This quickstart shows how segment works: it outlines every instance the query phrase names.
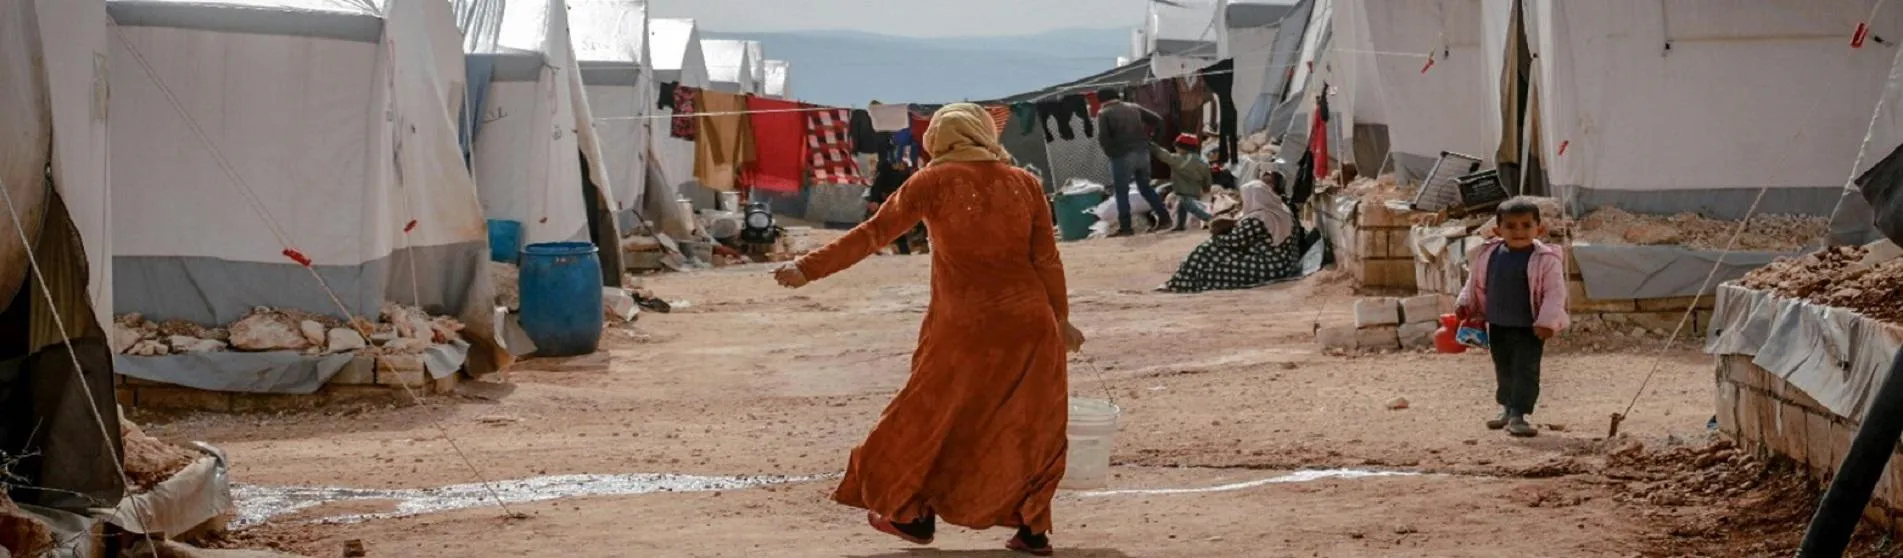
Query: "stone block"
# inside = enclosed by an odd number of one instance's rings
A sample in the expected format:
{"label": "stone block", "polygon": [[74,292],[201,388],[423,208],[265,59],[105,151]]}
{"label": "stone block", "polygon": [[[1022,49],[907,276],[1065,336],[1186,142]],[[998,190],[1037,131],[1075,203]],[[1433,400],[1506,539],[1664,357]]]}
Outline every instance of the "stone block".
{"label": "stone block", "polygon": [[1361,328],[1356,331],[1356,349],[1368,351],[1398,349],[1400,345],[1398,330],[1397,326],[1376,326],[1374,327]]}
{"label": "stone block", "polygon": [[399,388],[376,386],[341,385],[328,385],[322,391],[330,405],[386,405],[407,403],[411,399]]}
{"label": "stone block", "polygon": [[1707,310],[1715,308],[1716,294],[1697,297],[1681,297],[1650,299],[1640,299],[1636,301],[1640,312],[1681,312],[1688,308],[1695,308]]}
{"label": "stone block", "polygon": [[1388,237],[1385,230],[1376,230],[1362,229],[1355,234],[1355,253],[1365,258],[1376,258],[1385,257],[1389,254]]}
{"label": "stone block", "polygon": [[1416,288],[1411,259],[1368,259],[1363,261],[1367,269],[1363,285],[1374,287],[1390,287],[1408,289]]}
{"label": "stone block", "polygon": [[1401,346],[1405,348],[1429,348],[1434,346],[1434,336],[1439,327],[1437,323],[1412,323],[1400,326],[1397,331]]}
{"label": "stone block", "polygon": [[1798,463],[1805,464],[1809,463],[1808,456],[1808,438],[1807,411],[1800,407],[1787,403],[1780,403],[1779,408],[1779,428],[1783,442],[1783,454]]}
{"label": "stone block", "polygon": [[1773,397],[1763,396],[1759,400],[1754,410],[1758,413],[1757,422],[1760,432],[1760,436],[1768,450],[1777,454],[1782,455],[1787,453],[1787,443],[1797,443],[1797,440],[1787,440],[1783,438],[1780,412],[1783,405]]}
{"label": "stone block", "polygon": [[1764,444],[1763,433],[1760,427],[1759,408],[1768,398],[1762,393],[1751,389],[1740,389],[1738,396],[1737,414],[1736,418],[1739,431],[1739,441],[1747,447],[1762,448]]}
{"label": "stone block", "polygon": [[1416,259],[1412,246],[1412,228],[1401,228],[1386,231],[1387,239],[1387,256],[1395,258],[1403,258],[1411,260]]}
{"label": "stone block", "polygon": [[1355,348],[1357,329],[1351,325],[1323,326],[1317,333],[1317,342],[1325,348],[1332,349],[1351,350]]}
{"label": "stone block", "polygon": [[1355,223],[1362,228],[1379,227],[1383,228],[1392,227],[1401,227],[1410,225],[1401,214],[1390,210],[1384,203],[1374,202],[1362,202],[1357,205],[1357,215]]}
{"label": "stone block", "polygon": [[1802,389],[1780,378],[1771,375],[1759,368],[1758,373],[1763,380],[1779,398],[1812,412],[1828,415],[1832,413]]}
{"label": "stone block", "polygon": [[377,368],[376,357],[361,355],[355,357],[327,382],[334,384],[357,385],[370,385],[376,383],[376,372]]}
{"label": "stone block", "polygon": [[454,373],[442,378],[434,378],[430,380],[430,393],[437,395],[447,395],[454,394],[458,384],[460,383],[460,373]]}
{"label": "stone block", "polygon": [[1715,413],[1718,417],[1719,429],[1722,434],[1735,441],[1739,440],[1738,421],[1738,407],[1739,389],[1737,385],[1728,381],[1720,380],[1715,391]]}
{"label": "stone block", "polygon": [[1438,322],[1441,314],[1441,296],[1433,294],[1428,294],[1404,298],[1400,300],[1403,323],[1412,324]]}
{"label": "stone block", "polygon": [[1401,324],[1401,308],[1397,299],[1386,297],[1360,298],[1354,302],[1355,324],[1358,328],[1365,328],[1377,326],[1389,326]]}
{"label": "stone block", "polygon": [[1586,291],[1583,281],[1568,281],[1568,306],[1570,311],[1575,312],[1604,313],[1629,313],[1637,311],[1637,303],[1632,300],[1608,300],[1602,301],[1592,300],[1587,297]]}
{"label": "stone block", "polygon": [[1835,435],[1834,421],[1823,415],[1807,412],[1806,417],[1806,428],[1808,445],[1807,456],[1815,480],[1822,481],[1828,479],[1840,463],[1841,455],[1836,452],[1837,443],[1832,439]]}
{"label": "stone block", "polygon": [[384,355],[376,358],[376,384],[391,386],[426,387],[429,377],[420,355]]}
{"label": "stone block", "polygon": [[1743,355],[1723,355],[1722,362],[1726,369],[1728,381],[1746,388],[1758,390],[1769,390],[1767,383],[1769,375],[1760,368],[1753,364],[1751,356]]}
{"label": "stone block", "polygon": [[137,387],[119,386],[114,389],[115,395],[115,399],[120,406],[125,407],[137,407],[136,399]]}
{"label": "stone block", "polygon": [[262,394],[240,393],[232,395],[232,411],[238,413],[266,413],[310,410],[324,407],[327,398],[321,392],[310,394]]}
{"label": "stone block", "polygon": [[142,408],[158,410],[230,412],[232,408],[232,393],[218,392],[171,386],[139,386],[136,398],[138,406]]}

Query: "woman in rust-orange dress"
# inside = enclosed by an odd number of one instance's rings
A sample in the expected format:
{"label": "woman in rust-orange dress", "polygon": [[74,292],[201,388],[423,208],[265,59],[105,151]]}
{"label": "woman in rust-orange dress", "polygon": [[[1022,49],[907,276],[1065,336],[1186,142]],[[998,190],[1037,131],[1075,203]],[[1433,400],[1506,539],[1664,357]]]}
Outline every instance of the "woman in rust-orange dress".
{"label": "woman in rust-orange dress", "polygon": [[980,107],[960,102],[937,112],[923,141],[933,159],[867,221],[829,245],[775,272],[781,284],[792,288],[841,272],[872,254],[923,220],[932,234],[931,301],[920,332],[908,383],[887,407],[869,436],[851,455],[846,475],[832,497],[839,503],[867,510],[873,528],[916,544],[931,544],[937,519],[968,528],[1017,527],[1007,548],[1039,556],[1050,556],[1051,502],[1065,469],[1068,388],[1065,351],[1080,348],[1084,337],[1069,324],[1064,271],[1053,236],[1051,212],[1038,178],[1011,165],[988,115]]}

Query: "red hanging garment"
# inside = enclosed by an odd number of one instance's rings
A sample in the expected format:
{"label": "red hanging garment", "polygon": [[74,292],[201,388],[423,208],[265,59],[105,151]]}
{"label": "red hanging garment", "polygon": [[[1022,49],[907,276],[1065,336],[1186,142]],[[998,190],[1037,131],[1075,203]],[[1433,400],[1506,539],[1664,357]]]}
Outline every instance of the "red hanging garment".
{"label": "red hanging garment", "polygon": [[1329,119],[1329,108],[1327,100],[1328,85],[1324,83],[1321,88],[1322,93],[1318,93],[1316,106],[1313,112],[1310,134],[1310,149],[1313,156],[1315,179],[1325,179],[1329,172],[1329,152],[1327,123]]}
{"label": "red hanging garment", "polygon": [[759,97],[749,99],[749,120],[754,138],[756,158],[745,170],[746,183],[762,190],[785,193],[797,193],[801,186],[808,145],[805,115],[799,103]]}

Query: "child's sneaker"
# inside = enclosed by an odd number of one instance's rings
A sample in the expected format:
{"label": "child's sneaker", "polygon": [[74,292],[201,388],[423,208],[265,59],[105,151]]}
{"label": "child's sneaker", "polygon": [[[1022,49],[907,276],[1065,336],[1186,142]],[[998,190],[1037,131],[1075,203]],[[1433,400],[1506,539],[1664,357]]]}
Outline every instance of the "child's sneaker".
{"label": "child's sneaker", "polygon": [[1500,415],[1496,418],[1490,419],[1485,422],[1486,428],[1490,430],[1500,430],[1506,428],[1510,421],[1511,417],[1511,411],[1503,409]]}
{"label": "child's sneaker", "polygon": [[1514,416],[1510,418],[1505,428],[1508,434],[1515,437],[1534,437],[1538,435],[1538,431],[1522,416]]}

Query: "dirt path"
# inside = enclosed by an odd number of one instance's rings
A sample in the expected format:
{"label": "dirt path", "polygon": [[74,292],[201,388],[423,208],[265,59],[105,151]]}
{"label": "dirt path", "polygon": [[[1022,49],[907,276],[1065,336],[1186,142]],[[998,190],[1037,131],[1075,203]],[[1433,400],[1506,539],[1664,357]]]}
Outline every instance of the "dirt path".
{"label": "dirt path", "polygon": [[[1076,323],[1092,337],[1087,352],[1107,377],[1075,364],[1072,381],[1078,394],[1113,393],[1127,410],[1116,442],[1113,490],[1206,489],[1175,493],[1062,494],[1055,537],[1066,556],[1629,556],[1649,550],[1647,538],[1664,530],[1655,513],[1615,499],[1624,486],[1589,473],[1604,453],[1607,415],[1623,407],[1651,363],[1650,352],[1595,354],[1559,351],[1548,359],[1539,424],[1556,425],[1537,440],[1513,440],[1478,425],[1491,411],[1491,371],[1484,356],[1409,354],[1333,357],[1320,354],[1311,340],[1313,324],[1347,321],[1353,295],[1336,275],[1251,291],[1182,296],[1151,293],[1198,238],[1180,235],[1066,244]],[[562,474],[833,475],[902,381],[928,291],[926,258],[882,257],[803,291],[780,290],[756,267],[656,277],[647,286],[690,307],[670,315],[646,314],[637,326],[610,331],[604,353],[579,359],[525,361],[490,398],[462,398],[402,409],[343,410],[280,416],[195,416],[152,425],[155,436],[211,441],[231,452],[236,482],[255,485],[421,488],[472,482],[474,476],[433,424],[441,424],[486,478],[515,479]],[[511,505],[527,518],[507,519],[493,505],[343,526],[307,524],[309,518],[394,510],[392,501],[361,501],[314,508],[244,532],[239,543],[282,546],[317,556],[335,555],[345,539],[363,539],[374,556],[991,556],[1007,533],[946,532],[933,552],[919,552],[865,529],[862,515],[828,503],[829,480],[748,489],[569,498]],[[1710,361],[1694,352],[1672,354],[1622,431],[1651,444],[1704,438],[1712,406]],[[1279,482],[1291,471],[1334,468],[1412,472],[1420,475]],[[1385,402],[1406,397],[1411,408],[1390,412]]]}

